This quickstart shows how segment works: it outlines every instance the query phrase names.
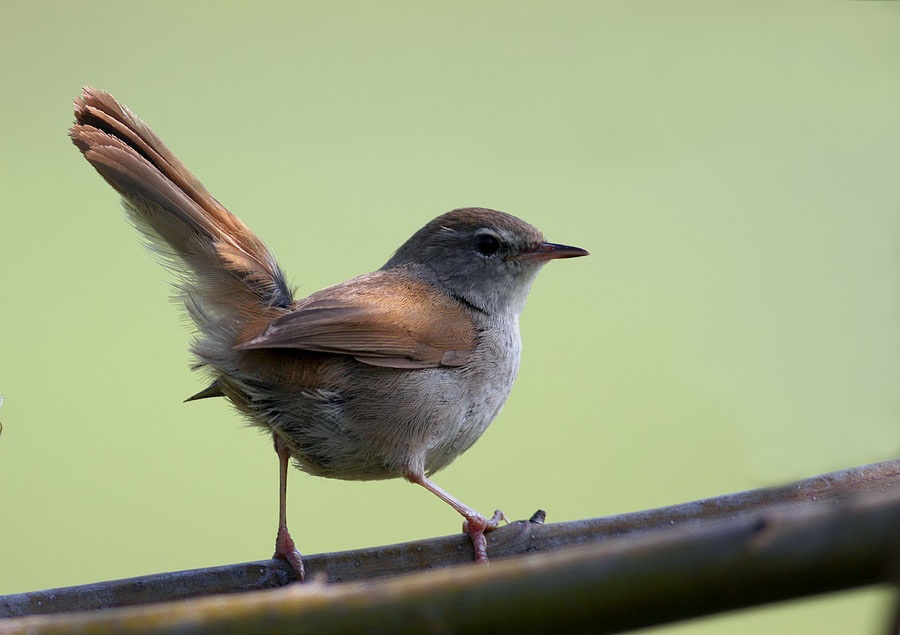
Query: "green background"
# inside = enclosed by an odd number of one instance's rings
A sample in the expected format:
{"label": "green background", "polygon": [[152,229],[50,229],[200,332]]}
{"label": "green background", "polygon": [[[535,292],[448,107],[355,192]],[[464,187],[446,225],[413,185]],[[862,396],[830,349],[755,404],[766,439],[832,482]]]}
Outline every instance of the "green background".
{"label": "green background", "polygon": [[[587,247],[591,258],[551,263],[537,280],[523,318],[524,355],[519,380],[507,407],[481,441],[435,480],[470,505],[522,519],[541,506],[557,521],[625,512],[773,484],[898,455],[900,350],[900,5],[893,3],[304,2],[298,3],[4,3],[0,31],[0,268],[0,392],[7,397],[0,418],[0,594],[265,558],[271,554],[276,521],[277,463],[269,440],[248,427],[222,402],[180,403],[203,385],[188,369],[187,332],[168,296],[165,272],[145,253],[111,191],[66,139],[72,101],[84,83],[107,89],[143,117],[219,199],[265,239],[303,294],[377,267],[419,226],[447,209],[475,204],[509,211],[539,226],[551,240]],[[289,522],[303,552],[316,554],[458,532],[460,519],[436,498],[401,481],[343,484],[294,473],[290,481]],[[699,633],[874,632],[884,623],[888,594],[870,589],[693,622],[661,631]]]}

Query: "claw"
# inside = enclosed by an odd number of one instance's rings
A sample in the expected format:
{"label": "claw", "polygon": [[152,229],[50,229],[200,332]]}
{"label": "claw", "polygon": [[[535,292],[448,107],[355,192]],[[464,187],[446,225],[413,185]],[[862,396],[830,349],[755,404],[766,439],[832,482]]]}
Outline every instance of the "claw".
{"label": "claw", "polygon": [[482,564],[489,564],[489,559],[487,553],[487,544],[485,534],[497,528],[501,522],[509,522],[505,515],[501,510],[496,510],[490,519],[485,519],[482,515],[476,513],[466,518],[463,524],[463,532],[468,534],[472,542],[475,555],[475,562]]}
{"label": "claw", "polygon": [[276,548],[272,559],[282,559],[287,561],[290,565],[295,574],[300,581],[304,580],[305,575],[305,571],[301,555],[297,549],[293,540],[286,527],[279,527],[278,533],[276,539]]}

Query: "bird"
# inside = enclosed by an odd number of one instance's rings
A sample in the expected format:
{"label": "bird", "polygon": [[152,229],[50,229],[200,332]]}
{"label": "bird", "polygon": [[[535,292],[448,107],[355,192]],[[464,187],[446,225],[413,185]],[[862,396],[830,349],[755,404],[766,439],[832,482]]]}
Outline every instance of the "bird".
{"label": "bird", "polygon": [[299,580],[305,577],[304,561],[287,527],[286,490],[290,463],[308,474],[347,480],[402,478],[435,494],[463,517],[476,562],[488,563],[486,534],[507,519],[498,509],[489,519],[441,488],[430,478],[474,444],[502,409],[518,372],[521,348],[519,317],[536,274],[548,261],[589,255],[585,249],[546,241],[539,230],[513,215],[485,208],[459,208],[434,218],[402,244],[381,268],[298,299],[270,250],[245,224],[218,202],[144,122],[106,91],[86,86],[74,104],[75,122],[69,130],[70,138],[90,164],[120,196],[128,218],[174,276],[174,291],[196,327],[192,348],[195,369],[205,372],[210,384],[186,401],[224,397],[253,424],[271,433],[279,464],[279,518],[274,558],[286,560]]}

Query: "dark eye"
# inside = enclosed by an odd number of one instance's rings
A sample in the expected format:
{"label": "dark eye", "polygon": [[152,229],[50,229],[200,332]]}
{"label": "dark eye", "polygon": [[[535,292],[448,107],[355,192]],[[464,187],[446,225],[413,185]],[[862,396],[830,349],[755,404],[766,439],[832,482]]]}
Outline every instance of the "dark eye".
{"label": "dark eye", "polygon": [[486,256],[490,256],[498,252],[501,246],[500,240],[491,234],[480,234],[475,237],[475,247],[478,252]]}

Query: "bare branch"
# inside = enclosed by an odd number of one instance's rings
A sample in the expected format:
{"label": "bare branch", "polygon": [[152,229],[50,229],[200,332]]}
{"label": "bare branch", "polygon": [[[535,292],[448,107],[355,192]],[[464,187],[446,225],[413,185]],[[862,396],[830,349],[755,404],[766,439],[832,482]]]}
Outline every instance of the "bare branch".
{"label": "bare branch", "polygon": [[[405,632],[435,628],[453,630],[562,631],[580,628],[605,633],[767,602],[896,580],[900,555],[900,459],[819,476],[786,487],[748,492],[615,517],[546,525],[523,521],[491,533],[490,547],[495,563],[490,567],[468,566],[358,583],[293,585],[276,591],[87,614],[0,621],[0,634],[34,627],[36,632],[80,632],[80,626],[144,633],[186,628],[188,632],[278,632],[281,627],[331,633],[375,623],[382,630]],[[267,561],[2,597],[0,609],[8,615],[89,609],[275,586],[288,579],[287,566]],[[343,582],[444,566],[471,559],[471,549],[462,535],[412,543],[307,558],[307,571],[314,577]],[[499,561],[524,552],[552,550],[574,545],[579,547]]]}

